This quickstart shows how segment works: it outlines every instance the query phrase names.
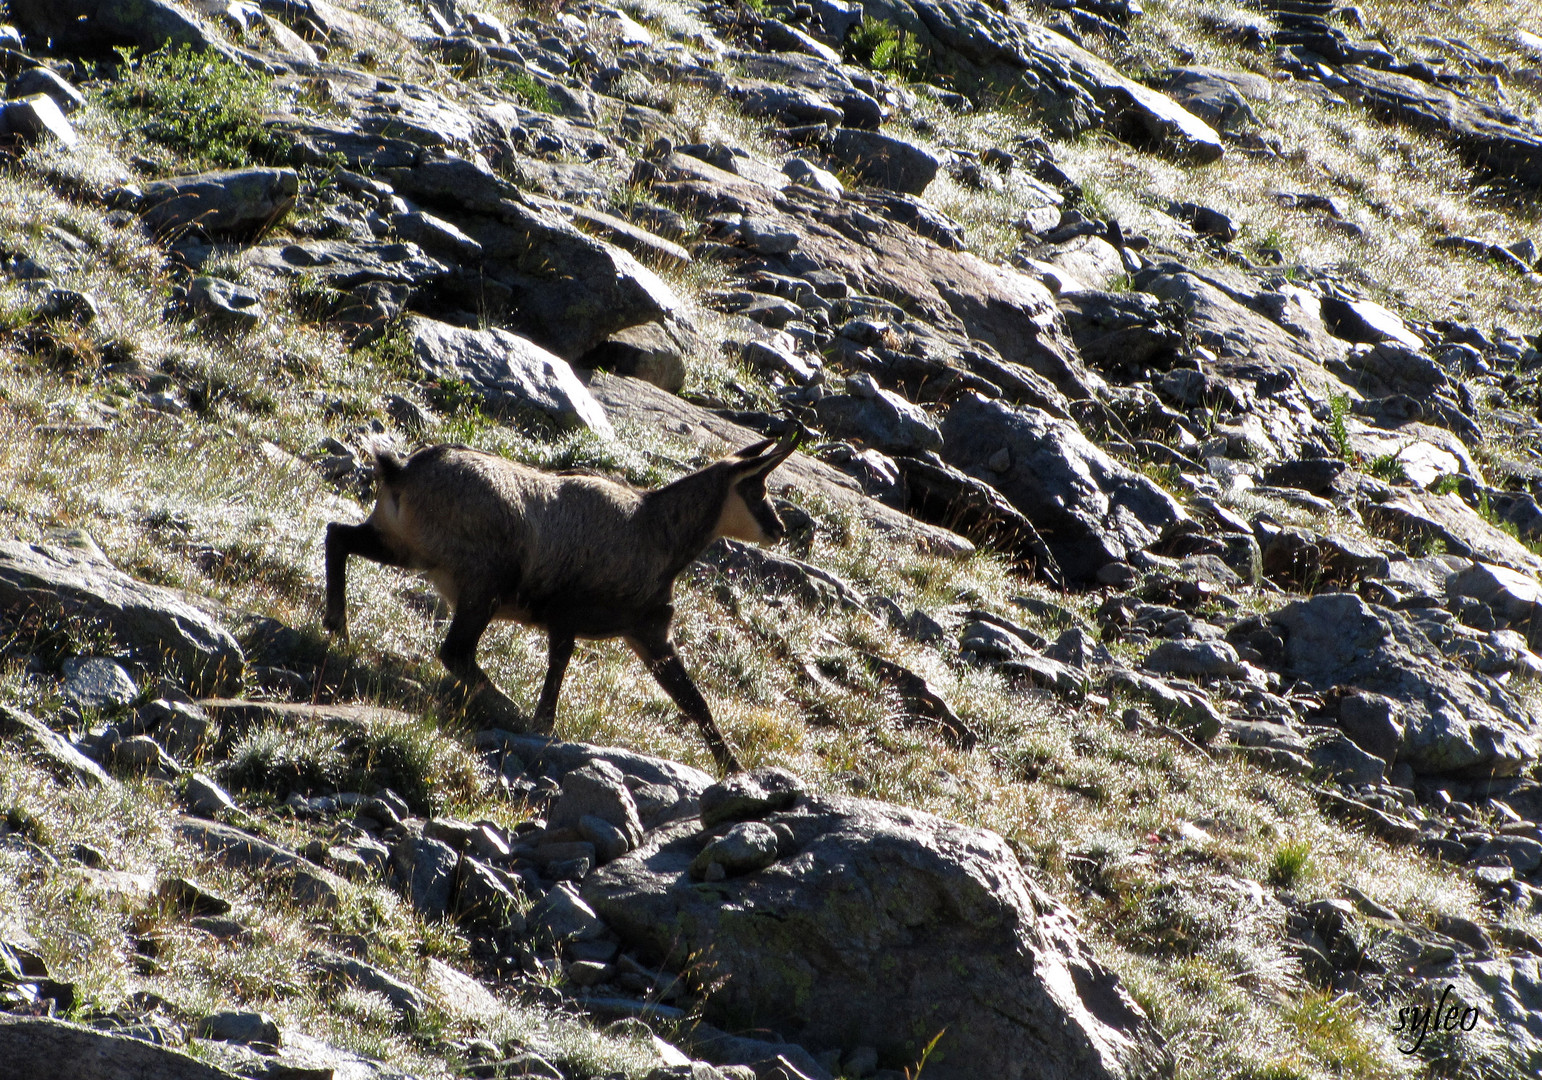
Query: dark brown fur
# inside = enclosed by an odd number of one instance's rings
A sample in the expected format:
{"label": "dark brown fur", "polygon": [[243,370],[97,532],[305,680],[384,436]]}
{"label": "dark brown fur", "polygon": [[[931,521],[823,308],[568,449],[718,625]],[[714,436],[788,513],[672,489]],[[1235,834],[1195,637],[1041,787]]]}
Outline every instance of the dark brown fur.
{"label": "dark brown fur", "polygon": [[739,767],[681,662],[670,635],[673,582],[681,571],[720,535],[758,543],[780,539],[784,529],[765,492],[765,477],[796,447],[796,431],[779,442],[763,441],[655,491],[642,491],[602,477],[551,474],[465,447],[442,445],[424,448],[404,463],[389,453],[377,453],[377,505],[360,525],[330,524],[326,536],[327,606],[324,627],[346,637],[346,562],[349,555],[424,572],[455,611],[439,657],[468,694],[468,702],[503,719],[518,712],[475,661],[477,644],[491,619],[510,619],[548,631],[550,664],[531,726],[551,731],[561,684],[576,638],[623,637],[681,709],[698,723],[719,765],[731,770]]}

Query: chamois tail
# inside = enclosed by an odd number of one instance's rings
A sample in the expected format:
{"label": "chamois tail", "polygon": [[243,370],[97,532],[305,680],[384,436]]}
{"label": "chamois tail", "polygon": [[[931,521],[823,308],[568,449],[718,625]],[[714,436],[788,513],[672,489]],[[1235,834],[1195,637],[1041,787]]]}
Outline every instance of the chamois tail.
{"label": "chamois tail", "polygon": [[391,485],[405,467],[405,463],[400,453],[388,439],[376,436],[365,439],[361,447],[362,452],[373,460],[378,485]]}

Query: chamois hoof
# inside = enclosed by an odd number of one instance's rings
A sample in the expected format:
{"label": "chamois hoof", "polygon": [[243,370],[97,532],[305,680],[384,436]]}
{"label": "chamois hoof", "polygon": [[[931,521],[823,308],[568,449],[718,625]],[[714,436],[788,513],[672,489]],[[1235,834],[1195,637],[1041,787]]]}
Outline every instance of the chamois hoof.
{"label": "chamois hoof", "polygon": [[485,682],[473,688],[454,680],[447,680],[442,696],[449,712],[462,718],[466,724],[483,728],[499,728],[519,732],[531,730],[529,717],[510,699],[490,683]]}

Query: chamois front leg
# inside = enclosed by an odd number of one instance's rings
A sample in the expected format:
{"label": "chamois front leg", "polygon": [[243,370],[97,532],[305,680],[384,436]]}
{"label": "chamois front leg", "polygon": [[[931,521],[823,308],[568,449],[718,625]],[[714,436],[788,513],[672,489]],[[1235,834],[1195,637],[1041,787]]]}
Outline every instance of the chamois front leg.
{"label": "chamois front leg", "polygon": [[479,642],[498,607],[498,596],[489,589],[462,587],[446,638],[438,651],[440,659],[456,683],[455,704],[469,716],[485,723],[524,727],[524,717],[516,705],[495,686],[475,659]]}
{"label": "chamois front leg", "polygon": [[323,628],[345,642],[348,636],[346,610],[346,566],[349,555],[356,555],[384,565],[401,565],[400,560],[386,545],[374,526],[367,521],[356,526],[333,522],[328,525],[325,540],[326,608],[323,620]]}
{"label": "chamois front leg", "polygon": [[531,724],[532,731],[542,734],[550,734],[554,729],[557,703],[565,673],[575,646],[575,637],[571,634],[549,630],[549,663],[539,700]]}
{"label": "chamois front leg", "polygon": [[729,773],[740,772],[742,768],[714,722],[710,709],[687,672],[669,635],[667,625],[650,628],[644,632],[625,640],[644,663],[651,674],[681,710],[699,726],[710,751],[721,769]]}

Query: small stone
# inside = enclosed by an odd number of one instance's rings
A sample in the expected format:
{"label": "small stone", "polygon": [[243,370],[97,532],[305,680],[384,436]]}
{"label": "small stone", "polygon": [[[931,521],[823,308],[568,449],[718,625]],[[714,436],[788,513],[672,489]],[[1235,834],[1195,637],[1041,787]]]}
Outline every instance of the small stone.
{"label": "small stone", "polygon": [[719,864],[728,875],[746,874],[762,869],[776,861],[778,855],[779,839],[775,830],[762,822],[748,821],[735,825],[724,835],[710,842],[694,859],[690,868],[693,876],[703,876],[711,866]]}
{"label": "small stone", "polygon": [[218,277],[202,276],[193,279],[189,287],[187,301],[190,308],[213,323],[233,329],[251,329],[260,324],[265,314],[260,294],[236,283]]}
{"label": "small stone", "polygon": [[620,769],[610,762],[595,760],[563,776],[561,793],[548,816],[548,828],[576,827],[585,816],[593,816],[614,825],[635,842],[641,838],[643,831],[635,800]]}
{"label": "small stone", "polygon": [[723,822],[761,817],[771,812],[791,808],[804,792],[803,781],[783,768],[763,767],[747,773],[736,774],[707,788],[700,797],[702,823],[709,828]]}
{"label": "small stone", "polygon": [[184,803],[192,813],[200,816],[212,818],[223,812],[237,810],[236,805],[230,795],[217,783],[203,774],[195,772],[189,775],[183,794]]}
{"label": "small stone", "polygon": [[158,699],[142,707],[136,714],[136,719],[147,733],[153,733],[157,741],[176,759],[183,761],[200,759],[212,739],[214,725],[207,713],[197,705]]}
{"label": "small stone", "polygon": [[593,815],[586,815],[579,820],[577,828],[582,838],[594,846],[597,863],[605,863],[626,854],[633,847],[630,839],[616,825]]}
{"label": "small stone", "polygon": [[155,740],[146,736],[134,736],[117,743],[111,749],[111,762],[119,772],[135,775],[143,775],[172,763],[165,758],[161,747]]}
{"label": "small stone", "polygon": [[63,693],[66,699],[81,709],[108,710],[128,706],[139,694],[139,688],[124,668],[115,661],[105,657],[76,657],[65,661],[63,665],[64,684]]}
{"label": "small stone", "polygon": [[527,923],[537,941],[559,941],[571,938],[586,940],[598,937],[607,931],[606,925],[588,904],[578,897],[569,885],[559,885],[551,890],[527,912]]}
{"label": "small stone", "polygon": [[63,114],[71,114],[85,104],[85,96],[75,87],[49,68],[39,66],[27,69],[18,74],[9,84],[6,91],[6,97],[11,99],[22,98],[36,94],[45,94],[53,100]]}
{"label": "small stone", "polygon": [[196,1025],[195,1032],[198,1037],[218,1041],[244,1044],[261,1043],[277,1047],[282,1045],[280,1029],[272,1017],[264,1012],[224,1011],[204,1016]]}
{"label": "small stone", "polygon": [[164,902],[172,904],[190,915],[224,915],[229,913],[232,907],[228,900],[209,892],[196,882],[182,877],[172,877],[161,881],[158,888],[158,897]]}
{"label": "small stone", "polygon": [[573,985],[579,987],[591,987],[608,980],[613,970],[610,964],[579,960],[569,964],[566,970],[567,980]]}
{"label": "small stone", "polygon": [[71,149],[78,143],[78,136],[57,103],[45,93],[37,93],[29,96],[5,102],[0,108],[0,129],[34,140],[52,139]]}
{"label": "small stone", "polygon": [[1138,579],[1138,573],[1126,563],[1117,561],[1104,564],[1096,573],[1096,579],[1099,584],[1113,588],[1127,588],[1135,584]]}

